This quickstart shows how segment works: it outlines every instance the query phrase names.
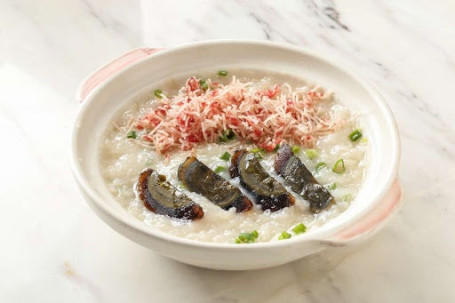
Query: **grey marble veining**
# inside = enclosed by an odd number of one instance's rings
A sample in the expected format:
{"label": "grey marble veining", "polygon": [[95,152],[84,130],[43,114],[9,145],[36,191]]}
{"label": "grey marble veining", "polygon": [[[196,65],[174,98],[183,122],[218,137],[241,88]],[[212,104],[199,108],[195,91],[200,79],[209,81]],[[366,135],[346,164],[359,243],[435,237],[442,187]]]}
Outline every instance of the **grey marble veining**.
{"label": "grey marble veining", "polygon": [[[455,3],[449,0],[347,1],[207,1],[120,1],[68,0],[19,1],[5,0],[0,3],[0,133],[4,143],[0,151],[0,195],[3,209],[0,215],[0,239],[3,243],[0,252],[0,302],[362,302],[453,302],[455,298],[455,245],[453,234],[455,227],[455,110],[451,89],[455,82]],[[402,138],[402,159],[400,175],[405,195],[405,206],[380,233],[359,247],[338,248],[281,267],[249,272],[221,272],[195,268],[166,259],[125,239],[111,230],[88,209],[76,188],[67,162],[72,118],[78,110],[74,95],[81,80],[100,65],[132,48],[143,46],[164,46],[209,39],[265,39],[299,45],[330,57],[356,71],[380,89],[396,117]]]}

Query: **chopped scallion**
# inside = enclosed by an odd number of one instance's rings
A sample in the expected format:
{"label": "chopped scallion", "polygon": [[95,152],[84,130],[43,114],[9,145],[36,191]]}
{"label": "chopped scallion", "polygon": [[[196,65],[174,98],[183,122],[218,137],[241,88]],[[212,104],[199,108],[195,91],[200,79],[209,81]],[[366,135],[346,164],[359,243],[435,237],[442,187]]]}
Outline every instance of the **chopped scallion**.
{"label": "chopped scallion", "polygon": [[279,151],[277,150],[281,147],[280,146],[278,143],[273,150],[274,152]]}
{"label": "chopped scallion", "polygon": [[221,173],[221,172],[226,170],[226,167],[222,166],[217,166],[214,171],[217,173]]}
{"label": "chopped scallion", "polygon": [[348,194],[344,196],[343,199],[344,202],[348,202],[352,200],[352,195],[350,194]]}
{"label": "chopped scallion", "polygon": [[162,90],[157,89],[157,90],[154,91],[154,93],[155,97],[160,98],[164,97],[163,96],[163,94]]}
{"label": "chopped scallion", "polygon": [[206,80],[201,80],[203,79],[199,80],[199,82],[201,89],[205,90],[204,91],[208,89],[208,85]]}
{"label": "chopped scallion", "polygon": [[285,231],[284,231],[279,235],[278,240],[282,240],[291,238],[292,236],[291,234]]}
{"label": "chopped scallion", "polygon": [[305,153],[307,157],[311,160],[312,160],[318,157],[319,155],[318,151],[315,149],[309,149],[305,150]]}
{"label": "chopped scallion", "polygon": [[219,72],[218,70],[218,75],[221,76],[227,76],[228,72],[225,70],[220,70]]}
{"label": "chopped scallion", "polygon": [[248,232],[240,233],[238,237],[235,239],[235,243],[237,244],[248,243],[254,243],[257,239],[259,237],[259,233],[255,230],[249,233]]}
{"label": "chopped scallion", "polygon": [[360,130],[358,129],[356,129],[350,133],[349,136],[350,140],[353,142],[354,142],[361,138],[362,136],[362,134]]}
{"label": "chopped scallion", "polygon": [[137,138],[137,134],[135,130],[130,130],[132,131],[128,132],[127,137],[128,138],[132,139],[136,139]]}
{"label": "chopped scallion", "polygon": [[345,172],[345,168],[344,161],[343,159],[338,159],[332,168],[332,171],[338,174],[341,174]]}
{"label": "chopped scallion", "polygon": [[222,134],[219,138],[219,141],[222,142],[226,142],[235,138],[235,133],[231,130],[224,130]]}
{"label": "chopped scallion", "polygon": [[327,189],[332,190],[333,190],[337,188],[337,184],[335,182],[327,186]]}
{"label": "chopped scallion", "polygon": [[229,130],[226,136],[227,138],[227,139],[231,140],[235,138],[235,133],[231,130]]}
{"label": "chopped scallion", "polygon": [[231,156],[228,152],[226,152],[219,158],[226,161],[230,161],[229,160]]}
{"label": "chopped scallion", "polygon": [[300,153],[300,147],[298,146],[294,146],[292,147],[292,151],[295,155],[296,154]]}
{"label": "chopped scallion", "polygon": [[307,228],[306,227],[303,223],[301,223],[297,225],[291,230],[296,234],[300,234],[305,232]]}
{"label": "chopped scallion", "polygon": [[327,166],[328,165],[324,162],[319,162],[316,166],[315,170],[317,171],[315,172],[318,172]]}
{"label": "chopped scallion", "polygon": [[262,159],[264,154],[266,153],[266,150],[262,148],[256,147],[258,148],[253,148],[249,151],[251,152],[255,154],[255,155],[258,159]]}

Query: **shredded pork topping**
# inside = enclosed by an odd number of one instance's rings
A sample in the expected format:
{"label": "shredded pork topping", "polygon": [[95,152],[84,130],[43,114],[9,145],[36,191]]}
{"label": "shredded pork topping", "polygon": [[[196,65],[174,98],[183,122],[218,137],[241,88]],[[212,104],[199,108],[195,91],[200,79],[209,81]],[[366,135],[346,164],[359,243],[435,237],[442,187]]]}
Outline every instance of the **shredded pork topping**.
{"label": "shredded pork topping", "polygon": [[320,88],[293,90],[289,84],[278,84],[264,88],[251,82],[241,82],[234,76],[229,84],[223,85],[209,80],[201,83],[196,77],[190,77],[177,95],[169,98],[165,96],[156,100],[157,106],[135,121],[133,125],[140,133],[138,140],[145,141],[156,149],[160,153],[164,154],[174,149],[190,150],[199,144],[219,142],[219,138],[227,131],[232,131],[240,140],[253,143],[269,151],[274,149],[278,144],[283,142],[308,146],[314,145],[317,136],[334,131],[341,122],[334,112],[321,105],[327,96],[326,91]]}

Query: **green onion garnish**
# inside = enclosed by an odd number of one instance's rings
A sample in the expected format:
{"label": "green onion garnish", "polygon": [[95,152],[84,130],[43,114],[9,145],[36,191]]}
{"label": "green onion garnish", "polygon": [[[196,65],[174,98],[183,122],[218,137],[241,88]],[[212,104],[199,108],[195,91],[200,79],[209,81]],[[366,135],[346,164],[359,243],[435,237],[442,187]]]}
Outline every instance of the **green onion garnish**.
{"label": "green onion garnish", "polygon": [[219,158],[226,161],[228,161],[230,159],[231,155],[227,152],[226,152]]}
{"label": "green onion garnish", "polygon": [[266,150],[262,148],[256,147],[258,148],[252,148],[250,151],[250,152],[255,154],[255,155],[258,159],[262,159],[264,154],[266,153]]}
{"label": "green onion garnish", "polygon": [[222,134],[219,138],[219,141],[222,142],[226,142],[235,138],[235,133],[231,130],[224,130]]}
{"label": "green onion garnish", "polygon": [[137,134],[135,130],[131,130],[129,133],[128,131],[127,138],[135,139],[137,138]]}
{"label": "green onion garnish", "polygon": [[235,138],[235,133],[231,130],[229,130],[226,136],[227,138],[227,139],[231,140]]}
{"label": "green onion garnish", "polygon": [[327,185],[327,189],[332,190],[336,189],[337,188],[337,184],[335,183],[330,184],[328,187]]}
{"label": "green onion garnish", "polygon": [[297,225],[291,230],[296,234],[300,234],[305,232],[307,228],[306,227],[303,223],[301,223]]}
{"label": "green onion garnish", "polygon": [[222,166],[217,166],[214,171],[217,173],[221,173],[221,172],[226,170],[226,167]]}
{"label": "green onion garnish", "polygon": [[240,235],[235,239],[235,243],[237,244],[246,243],[254,243],[257,239],[259,235],[257,231],[255,230],[250,233],[246,232],[238,234]]}
{"label": "green onion garnish", "polygon": [[157,90],[154,91],[154,93],[155,97],[160,98],[164,97],[163,96],[163,94],[162,90],[157,89]]}
{"label": "green onion garnish", "polygon": [[319,155],[318,151],[315,149],[309,149],[305,150],[305,153],[307,157],[311,160],[312,160],[318,157]]}
{"label": "green onion garnish", "polygon": [[228,72],[224,70],[220,70],[219,72],[218,70],[218,75],[221,76],[227,76]]}
{"label": "green onion garnish", "polygon": [[280,146],[278,143],[273,150],[275,152],[277,152],[280,147]]}
{"label": "green onion garnish", "polygon": [[348,194],[344,196],[343,199],[344,202],[348,202],[352,200],[352,195],[350,194]]}
{"label": "green onion garnish", "polygon": [[338,159],[340,160],[337,160],[332,169],[332,171],[338,174],[341,174],[345,172],[345,168],[344,161],[343,159]]}
{"label": "green onion garnish", "polygon": [[292,235],[285,231],[284,231],[279,235],[278,240],[282,240],[291,238],[292,236]]}
{"label": "green onion garnish", "polygon": [[300,147],[298,146],[294,146],[292,147],[292,151],[294,154],[298,154],[300,151]]}
{"label": "green onion garnish", "polygon": [[208,85],[206,81],[207,80],[201,80],[203,79],[199,80],[200,87],[204,90],[204,91],[208,89]]}
{"label": "green onion garnish", "polygon": [[362,136],[362,134],[360,130],[358,129],[356,129],[350,133],[349,136],[350,140],[353,142],[354,142],[361,138]]}
{"label": "green onion garnish", "polygon": [[317,173],[318,172],[327,166],[328,165],[324,162],[320,162],[316,165],[315,169]]}

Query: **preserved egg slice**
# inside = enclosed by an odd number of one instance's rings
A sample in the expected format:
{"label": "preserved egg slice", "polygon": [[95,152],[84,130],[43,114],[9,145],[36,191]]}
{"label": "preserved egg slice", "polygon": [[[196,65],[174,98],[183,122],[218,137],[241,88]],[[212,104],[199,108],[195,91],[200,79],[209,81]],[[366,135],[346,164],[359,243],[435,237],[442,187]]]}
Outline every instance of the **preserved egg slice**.
{"label": "preserved egg slice", "polygon": [[149,210],[158,214],[165,215],[176,218],[193,220],[202,218],[204,214],[202,207],[195,203],[187,196],[185,194],[178,191],[167,181],[165,176],[159,174],[151,168],[145,170],[139,175],[139,179],[137,185],[137,192],[139,198]]}
{"label": "preserved egg slice", "polygon": [[320,184],[297,156],[294,155],[290,146],[288,145],[282,145],[278,151],[274,166],[276,172],[284,178],[284,183],[289,186],[290,186],[293,191],[301,196],[310,203],[310,210],[314,213],[318,213],[332,205],[335,201],[329,190]]}
{"label": "preserved egg slice", "polygon": [[231,177],[239,177],[241,186],[247,190],[255,199],[257,204],[261,205],[262,210],[267,210],[276,211],[292,205],[295,203],[295,198],[285,189],[283,185],[267,173],[261,165],[254,153],[247,152],[246,150],[237,150],[232,157],[230,171]]}
{"label": "preserved egg slice", "polygon": [[188,190],[200,194],[204,196],[213,203],[226,210],[235,207],[237,212],[242,212],[247,211],[252,208],[253,204],[248,198],[243,195],[241,191],[226,180],[217,174],[195,157],[188,157],[184,163],[179,166],[178,173],[178,178]]}

